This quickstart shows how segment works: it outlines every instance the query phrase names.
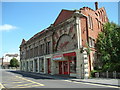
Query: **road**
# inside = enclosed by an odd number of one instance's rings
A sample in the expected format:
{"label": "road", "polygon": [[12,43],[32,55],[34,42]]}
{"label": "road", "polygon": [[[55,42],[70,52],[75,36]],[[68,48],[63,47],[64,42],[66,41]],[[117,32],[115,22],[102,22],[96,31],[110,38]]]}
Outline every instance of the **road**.
{"label": "road", "polygon": [[21,71],[7,70],[2,70],[2,85],[6,88],[114,88],[112,87],[108,87],[104,85],[95,84],[85,83],[80,82],[72,81],[68,79],[57,79],[45,77],[40,76],[30,75],[29,73],[19,72]]}

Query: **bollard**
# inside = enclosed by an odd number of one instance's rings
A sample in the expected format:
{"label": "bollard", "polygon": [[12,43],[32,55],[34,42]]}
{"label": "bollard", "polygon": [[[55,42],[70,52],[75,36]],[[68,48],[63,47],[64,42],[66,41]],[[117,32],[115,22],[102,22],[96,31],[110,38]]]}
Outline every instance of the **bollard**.
{"label": "bollard", "polygon": [[106,75],[107,79],[109,76],[108,75],[108,71],[106,71]]}
{"label": "bollard", "polygon": [[95,77],[98,78],[99,78],[99,72],[97,72],[96,74],[95,72]]}
{"label": "bollard", "polygon": [[98,73],[98,79],[99,77],[99,71]]}
{"label": "bollard", "polygon": [[116,70],[114,74],[115,74],[115,80],[116,78]]}
{"label": "bollard", "polygon": [[113,71],[113,78],[117,79],[116,78],[116,71]]}
{"label": "bollard", "polygon": [[113,70],[113,78],[115,78],[115,72]]}

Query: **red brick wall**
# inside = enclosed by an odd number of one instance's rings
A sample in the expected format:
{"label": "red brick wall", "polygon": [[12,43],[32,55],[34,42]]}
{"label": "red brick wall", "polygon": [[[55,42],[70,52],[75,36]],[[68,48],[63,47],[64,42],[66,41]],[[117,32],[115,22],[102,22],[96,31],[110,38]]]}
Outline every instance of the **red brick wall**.
{"label": "red brick wall", "polygon": [[62,10],[57,18],[54,23],[54,25],[56,25],[62,22],[71,17],[74,12],[69,10]]}
{"label": "red brick wall", "polygon": [[[86,47],[86,43],[87,39],[88,38],[90,37],[96,40],[98,36],[99,32],[101,32],[103,26],[102,25],[106,22],[108,22],[108,20],[105,9],[103,8],[101,8],[95,11],[87,7],[82,8],[79,10],[81,10],[81,14],[82,13],[88,17],[89,15],[92,19],[93,25],[93,29],[89,28],[89,22],[88,21],[89,21],[87,17],[87,23],[86,24],[86,19],[85,18],[81,18],[81,29],[82,43],[83,46]],[[88,70],[91,71],[93,68],[93,57],[94,59],[93,55],[95,52],[95,48],[90,48],[94,51],[91,51],[88,59],[88,63],[89,67]],[[99,29],[98,27],[98,20],[100,24]],[[87,29],[88,31],[88,37],[87,36]],[[90,72],[89,73],[90,76]]]}
{"label": "red brick wall", "polygon": [[85,17],[81,17],[83,18],[80,18],[81,28],[81,32],[82,42],[82,46],[85,47],[87,46],[87,22],[86,24],[87,19]]}
{"label": "red brick wall", "polygon": [[[87,7],[85,7],[81,9],[81,12],[88,17],[89,14],[92,17],[92,22],[93,22],[93,29],[91,29],[88,27],[88,35],[89,37],[93,37],[95,39],[97,38],[99,32],[101,32],[102,24],[104,24],[104,22],[107,22],[108,20],[107,20],[107,15],[106,15],[106,12],[104,8],[101,8],[95,11]],[[99,22],[101,23],[100,28],[98,29],[98,23],[96,19],[98,19]],[[102,12],[102,14],[99,15],[99,13],[98,12]],[[105,20],[105,17],[106,17],[106,20]],[[89,25],[89,22],[88,22],[88,25]],[[95,13],[97,13],[97,15]],[[97,15],[98,15],[98,16]]]}

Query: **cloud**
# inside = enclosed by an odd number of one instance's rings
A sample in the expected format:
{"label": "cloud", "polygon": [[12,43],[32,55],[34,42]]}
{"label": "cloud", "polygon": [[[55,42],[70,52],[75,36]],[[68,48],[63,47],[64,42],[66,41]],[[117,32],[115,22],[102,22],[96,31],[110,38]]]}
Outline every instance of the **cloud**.
{"label": "cloud", "polygon": [[9,24],[3,24],[5,25],[0,25],[0,31],[7,31],[15,29],[17,29],[17,27]]}

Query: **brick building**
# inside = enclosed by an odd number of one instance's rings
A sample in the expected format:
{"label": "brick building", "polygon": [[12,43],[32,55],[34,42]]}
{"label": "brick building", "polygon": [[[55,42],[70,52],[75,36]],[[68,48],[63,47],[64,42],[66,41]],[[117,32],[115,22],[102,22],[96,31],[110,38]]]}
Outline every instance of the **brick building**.
{"label": "brick building", "polygon": [[[88,78],[90,74],[90,71],[94,69],[95,65],[95,61],[97,61],[95,47],[94,47],[98,33],[102,31],[102,27],[104,23],[108,22],[108,20],[105,9],[104,7],[100,8],[98,8],[98,4],[96,1],[95,6],[96,10],[94,10],[88,7],[84,7],[79,10],[62,10],[57,18],[53,24],[52,24],[47,28],[36,34],[27,41],[23,39],[21,44],[20,47],[20,54],[21,70],[23,71],[40,73],[55,74],[62,74],[67,75],[74,76],[78,78]],[[87,53],[88,47],[89,46],[91,50],[89,54]]]}

